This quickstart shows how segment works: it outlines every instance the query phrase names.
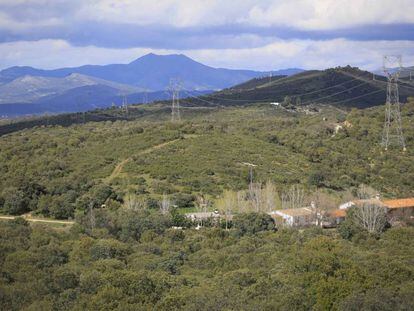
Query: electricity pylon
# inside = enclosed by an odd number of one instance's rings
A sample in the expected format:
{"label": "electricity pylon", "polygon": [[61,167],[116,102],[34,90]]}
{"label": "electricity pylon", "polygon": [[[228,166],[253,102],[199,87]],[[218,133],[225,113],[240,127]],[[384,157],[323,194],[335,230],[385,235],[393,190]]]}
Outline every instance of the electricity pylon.
{"label": "electricity pylon", "polygon": [[122,109],[127,115],[128,113],[128,105],[127,98],[124,94],[122,104]]}
{"label": "electricity pylon", "polygon": [[181,89],[181,82],[177,79],[170,79],[169,91],[170,91],[172,99],[172,105],[171,120],[172,122],[179,121],[181,120],[180,109],[179,97],[179,93]]}
{"label": "electricity pylon", "polygon": [[149,90],[145,89],[143,95],[142,103],[145,104],[149,103],[148,102],[148,91]]}
{"label": "electricity pylon", "polygon": [[382,138],[382,146],[387,150],[390,145],[395,144],[401,146],[404,152],[406,149],[405,142],[402,130],[401,117],[399,98],[398,81],[402,66],[402,60],[400,55],[391,55],[389,56],[384,56],[383,63],[383,70],[388,80],[387,85],[387,93],[385,115],[385,120]]}

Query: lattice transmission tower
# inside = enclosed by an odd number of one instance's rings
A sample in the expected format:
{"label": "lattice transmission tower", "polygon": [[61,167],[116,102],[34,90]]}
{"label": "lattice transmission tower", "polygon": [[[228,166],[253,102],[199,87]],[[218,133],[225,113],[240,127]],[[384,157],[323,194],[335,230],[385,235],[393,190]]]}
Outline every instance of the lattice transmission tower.
{"label": "lattice transmission tower", "polygon": [[382,146],[387,150],[389,146],[394,144],[403,148],[405,152],[406,147],[402,129],[400,104],[399,99],[398,81],[402,67],[402,59],[400,55],[391,55],[389,56],[384,56],[383,61],[383,70],[388,80],[387,85],[387,91],[385,115],[385,120],[382,138]]}
{"label": "lattice transmission tower", "polygon": [[128,103],[127,98],[124,94],[122,101],[122,109],[127,115],[128,113]]}
{"label": "lattice transmission tower", "polygon": [[171,114],[171,120],[172,122],[179,121],[181,120],[179,94],[182,87],[181,81],[178,79],[170,79],[169,90],[171,94],[172,101]]}

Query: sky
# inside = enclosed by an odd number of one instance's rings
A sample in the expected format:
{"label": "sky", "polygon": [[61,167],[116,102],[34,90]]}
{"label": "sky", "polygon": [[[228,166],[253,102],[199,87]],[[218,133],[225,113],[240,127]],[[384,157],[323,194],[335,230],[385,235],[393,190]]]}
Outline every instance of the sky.
{"label": "sky", "polygon": [[414,66],[414,0],[0,0],[0,70],[15,65],[25,65],[47,69],[94,64],[127,63],[148,53],[165,54],[177,53],[184,54],[202,63],[215,67],[261,70],[273,70],[287,68],[320,69],[348,64],[370,70],[381,69],[383,55],[402,54],[404,66]]}

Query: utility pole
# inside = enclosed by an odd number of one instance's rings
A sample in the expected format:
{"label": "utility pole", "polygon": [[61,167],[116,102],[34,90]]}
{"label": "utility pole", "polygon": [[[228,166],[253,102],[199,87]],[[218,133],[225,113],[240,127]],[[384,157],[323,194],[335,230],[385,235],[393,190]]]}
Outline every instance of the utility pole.
{"label": "utility pole", "polygon": [[250,198],[254,203],[255,201],[256,209],[258,209],[257,203],[256,205],[257,194],[255,191],[254,185],[253,182],[253,168],[257,166],[258,165],[250,163],[246,162],[241,163],[249,167],[249,192]]}
{"label": "utility pole", "polygon": [[253,189],[253,168],[257,166],[257,165],[251,163],[245,162],[241,163],[249,167],[249,188],[250,190]]}
{"label": "utility pole", "polygon": [[179,94],[182,85],[179,79],[170,79],[170,81],[169,90],[172,98],[171,117],[171,121],[173,122],[180,121],[181,119],[180,111]]}
{"label": "utility pole", "polygon": [[406,151],[406,147],[402,129],[400,105],[399,98],[398,81],[402,67],[402,59],[400,55],[390,55],[388,56],[384,56],[383,61],[383,70],[388,80],[387,85],[387,93],[385,115],[385,120],[382,138],[382,146],[387,150],[390,145],[395,144],[403,148],[403,151]]}

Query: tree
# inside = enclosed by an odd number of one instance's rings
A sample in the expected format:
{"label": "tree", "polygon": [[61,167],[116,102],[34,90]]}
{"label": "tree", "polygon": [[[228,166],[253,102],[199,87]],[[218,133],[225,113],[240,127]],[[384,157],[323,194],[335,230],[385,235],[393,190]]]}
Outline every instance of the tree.
{"label": "tree", "polygon": [[289,96],[285,96],[282,104],[285,108],[286,107],[290,106],[291,102],[292,102],[290,97]]}
{"label": "tree", "polygon": [[225,215],[225,221],[226,231],[228,228],[228,220],[232,214],[236,209],[237,205],[237,196],[235,192],[230,190],[225,190],[223,194],[221,199],[218,200],[217,205],[218,209]]}
{"label": "tree", "polygon": [[233,225],[240,235],[251,234],[255,234],[262,231],[275,230],[275,224],[273,218],[267,214],[261,213],[256,213],[244,213],[235,215],[233,219]]}
{"label": "tree", "polygon": [[195,196],[191,194],[181,193],[176,193],[173,198],[173,202],[180,208],[193,208],[194,206]]}
{"label": "tree", "polygon": [[386,215],[387,213],[386,207],[380,204],[367,202],[353,208],[353,210],[351,213],[352,217],[356,224],[371,233],[379,233],[384,230],[387,223]]}
{"label": "tree", "polygon": [[299,185],[293,185],[290,189],[282,194],[282,208],[285,209],[298,208],[303,207],[304,203],[304,192],[303,188]]}
{"label": "tree", "polygon": [[376,197],[379,193],[378,191],[371,187],[367,185],[363,184],[361,184],[356,191],[356,196],[360,199],[370,199]]}
{"label": "tree", "polygon": [[51,202],[51,203],[49,207],[49,215],[57,219],[64,219],[73,218],[74,214],[74,206],[66,200],[65,196],[55,196]]}
{"label": "tree", "polygon": [[325,176],[322,172],[318,171],[317,171],[310,174],[308,180],[309,185],[313,186],[320,187],[324,185],[323,183],[325,180]]}
{"label": "tree", "polygon": [[160,203],[160,210],[161,214],[165,215],[169,213],[171,204],[170,200],[166,194],[164,194]]}
{"label": "tree", "polygon": [[262,198],[263,200],[262,193],[262,187],[261,183],[253,183],[249,185],[249,199],[251,203],[252,207],[255,212],[259,212],[261,208],[262,204]]}
{"label": "tree", "polygon": [[113,190],[112,187],[105,184],[99,184],[95,186],[88,192],[90,193],[90,197],[92,198],[94,203],[94,207],[101,207],[101,205],[105,203],[107,199],[112,198],[112,199],[116,197],[116,195]]}
{"label": "tree", "polygon": [[275,185],[269,180],[268,180],[263,190],[263,194],[265,206],[264,210],[267,212],[273,211],[276,207],[276,201],[279,201],[278,196]]}
{"label": "tree", "polygon": [[24,192],[16,188],[12,187],[8,188],[6,188],[3,192],[4,203],[3,204],[3,210],[7,213],[13,215],[20,215],[25,213],[29,211],[29,207],[27,198],[25,197]]}
{"label": "tree", "polygon": [[125,196],[124,199],[124,204],[125,208],[131,210],[136,211],[145,209],[146,205],[143,199],[137,196],[136,194],[128,192]]}

